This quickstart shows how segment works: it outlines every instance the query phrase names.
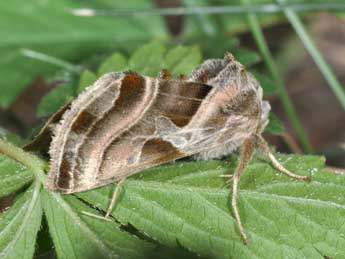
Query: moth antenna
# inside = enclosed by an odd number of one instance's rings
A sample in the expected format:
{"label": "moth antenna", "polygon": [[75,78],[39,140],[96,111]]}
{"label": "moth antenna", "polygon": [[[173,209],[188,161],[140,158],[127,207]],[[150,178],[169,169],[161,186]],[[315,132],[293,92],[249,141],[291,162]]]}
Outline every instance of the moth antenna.
{"label": "moth antenna", "polygon": [[173,77],[171,77],[171,73],[166,69],[162,69],[159,73],[158,78],[159,76],[159,79],[169,80]]}

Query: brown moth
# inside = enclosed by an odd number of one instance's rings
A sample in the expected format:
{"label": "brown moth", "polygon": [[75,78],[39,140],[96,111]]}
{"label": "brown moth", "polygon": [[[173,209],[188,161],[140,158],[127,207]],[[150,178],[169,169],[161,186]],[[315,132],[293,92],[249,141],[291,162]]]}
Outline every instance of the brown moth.
{"label": "brown moth", "polygon": [[[236,201],[238,184],[241,174],[249,162],[256,146],[269,156],[274,166],[284,173],[296,179],[308,180],[308,177],[295,175],[283,167],[270,152],[267,144],[260,134],[268,123],[269,103],[262,100],[262,89],[254,77],[229,53],[222,59],[213,59],[207,60],[186,78],[172,79],[167,70],[162,70],[158,78],[143,76],[133,72],[115,72],[104,75],[82,93],[75,100],[52,117],[50,125],[46,126],[43,131],[53,128],[53,136],[49,151],[51,162],[46,187],[51,190],[66,193],[80,192],[118,181],[106,218],[111,213],[119,188],[127,177],[148,168],[188,156],[194,156],[199,159],[209,159],[224,156],[241,147],[240,161],[233,177],[232,208],[244,242],[247,243],[247,238],[241,223]],[[44,134],[40,134],[38,140],[44,139]]]}

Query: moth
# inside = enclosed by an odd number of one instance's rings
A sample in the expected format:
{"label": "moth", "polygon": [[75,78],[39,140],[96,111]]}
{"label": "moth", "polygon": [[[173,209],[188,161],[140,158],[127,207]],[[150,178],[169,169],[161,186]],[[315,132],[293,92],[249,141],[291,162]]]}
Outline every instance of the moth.
{"label": "moth", "polygon": [[45,185],[49,190],[65,193],[81,192],[111,183],[118,182],[105,218],[109,216],[115,203],[119,189],[126,178],[148,168],[189,156],[193,156],[198,159],[209,159],[221,157],[240,149],[239,163],[233,175],[232,204],[233,213],[243,240],[247,244],[247,237],[243,228],[237,206],[238,182],[243,171],[249,162],[256,147],[269,157],[274,167],[291,177],[307,181],[309,177],[296,175],[284,168],[271,153],[268,145],[261,135],[268,122],[270,107],[269,103],[263,100],[262,88],[252,75],[229,53],[222,59],[210,59],[205,61],[188,76],[181,76],[177,79],[172,78],[168,71],[162,70],[157,78],[140,75],[130,71],[105,74],[68,105],[51,117],[46,126],[29,148],[42,144],[49,130],[53,134],[49,149],[50,161],[50,169]]}

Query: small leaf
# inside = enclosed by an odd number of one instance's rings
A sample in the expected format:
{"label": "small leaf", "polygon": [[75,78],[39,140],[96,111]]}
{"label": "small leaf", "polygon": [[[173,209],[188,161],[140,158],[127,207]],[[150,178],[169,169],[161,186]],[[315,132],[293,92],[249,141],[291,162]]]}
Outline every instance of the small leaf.
{"label": "small leaf", "polygon": [[37,115],[42,117],[45,116],[52,114],[55,112],[61,107],[70,101],[73,97],[74,91],[74,87],[70,84],[66,84],[64,85],[60,85],[55,88],[42,98],[42,100],[39,105],[37,111]]}
{"label": "small leaf", "polygon": [[40,183],[34,183],[32,188],[28,190],[16,200],[12,207],[0,216],[0,256],[2,259],[32,258],[34,253],[37,233],[40,227],[42,215],[42,211],[39,197]]}
{"label": "small leaf", "polygon": [[88,70],[85,70],[81,75],[79,81],[79,83],[77,89],[77,93],[81,93],[85,88],[91,85],[97,80],[97,76],[92,72]]}
{"label": "small leaf", "polygon": [[103,61],[98,70],[98,76],[101,76],[109,72],[123,71],[128,69],[128,67],[127,58],[120,53],[117,53],[117,52],[113,54],[108,58],[104,61]]}
{"label": "small leaf", "polygon": [[50,232],[52,236],[57,254],[59,258],[143,258],[153,251],[154,246],[146,241],[141,240],[122,231],[117,223],[103,220],[82,214],[83,211],[95,213],[101,215],[97,212],[92,210],[72,195],[62,196],[56,193],[50,193],[43,190],[42,200],[44,211],[46,215]]}
{"label": "small leaf", "polygon": [[199,48],[195,46],[191,47],[183,46],[177,46],[169,51],[166,55],[165,60],[166,68],[170,70],[171,74],[177,76],[181,74],[188,75],[195,68],[201,63],[201,55],[200,50]]}
{"label": "small leaf", "polygon": [[281,135],[283,132],[284,134],[284,127],[282,122],[281,121],[274,113],[270,112],[269,117],[269,122],[265,129],[265,132],[275,135]]}
{"label": "small leaf", "polygon": [[[182,246],[202,256],[215,258],[323,258],[321,254],[333,258],[345,258],[345,231],[342,220],[345,216],[345,197],[341,195],[345,190],[345,177],[324,171],[324,159],[314,156],[285,156],[277,155],[280,162],[293,172],[303,175],[311,175],[313,180],[309,183],[291,179],[272,168],[271,164],[259,157],[255,158],[244,172],[240,182],[238,203],[242,220],[250,242],[248,246],[243,245],[238,231],[238,227],[231,213],[230,198],[230,188],[224,188],[224,178],[220,177],[226,172],[233,172],[235,164],[230,168],[223,162],[204,162],[178,163],[161,168],[158,180],[153,179],[153,174],[147,180],[135,179],[128,179],[121,191],[117,205],[112,214],[123,224],[130,224],[166,246],[173,247]],[[78,196],[102,209],[106,209],[113,188],[109,186],[78,194]],[[164,177],[163,171],[176,172],[173,177]]]}
{"label": "small leaf", "polygon": [[33,175],[32,171],[6,156],[0,154],[0,197],[5,196],[19,189],[28,183],[33,180]]}
{"label": "small leaf", "polygon": [[166,48],[162,42],[158,41],[153,41],[149,43],[136,50],[129,60],[129,65],[130,69],[141,74],[149,76],[156,76],[161,69],[165,67],[164,60],[164,55],[166,51]]}

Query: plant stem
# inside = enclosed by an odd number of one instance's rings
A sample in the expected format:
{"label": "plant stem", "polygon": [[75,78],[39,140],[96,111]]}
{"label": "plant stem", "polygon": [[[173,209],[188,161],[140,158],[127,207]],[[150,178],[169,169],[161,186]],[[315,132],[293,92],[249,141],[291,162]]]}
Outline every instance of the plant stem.
{"label": "plant stem", "polygon": [[345,3],[332,3],[327,2],[323,3],[287,3],[283,6],[279,4],[273,3],[252,4],[248,6],[232,4],[220,6],[213,6],[191,5],[189,1],[185,0],[184,4],[188,6],[161,8],[145,8],[113,9],[109,8],[105,9],[81,8],[68,10],[72,15],[77,16],[91,17],[96,16],[148,16],[157,15],[161,16],[178,15],[213,14],[242,14],[250,12],[261,13],[274,13],[281,12],[285,5],[293,10],[298,12],[305,11],[332,10],[345,10]]}
{"label": "plant stem", "polygon": [[39,158],[37,156],[24,151],[24,150],[9,143],[1,139],[0,140],[0,153],[1,153],[31,169],[38,180],[43,183],[45,181],[45,177],[44,170],[47,166],[47,163]]}
{"label": "plant stem", "polygon": [[[290,7],[284,8],[284,13],[303,43],[305,47],[314,60],[319,69],[330,86],[333,92],[337,98],[344,109],[345,109],[345,90],[339,82],[334,73],[322,55],[309,35],[297,14]],[[279,0],[278,0],[278,2],[284,2]]]}
{"label": "plant stem", "polygon": [[[266,65],[269,71],[277,85],[278,93],[285,111],[302,145],[305,152],[310,153],[313,151],[312,147],[308,139],[301,123],[298,117],[291,100],[285,88],[283,81],[280,76],[275,63],[269,49],[260,26],[257,16],[253,13],[248,13],[247,16],[248,23],[252,32],[254,38],[263,58]],[[251,0],[242,0],[242,4],[249,4]]]}
{"label": "plant stem", "polygon": [[60,67],[69,71],[76,74],[80,74],[82,70],[82,67],[72,64],[64,60],[48,55],[43,53],[28,49],[21,49],[21,51],[22,55],[23,55],[30,58],[35,59]]}

